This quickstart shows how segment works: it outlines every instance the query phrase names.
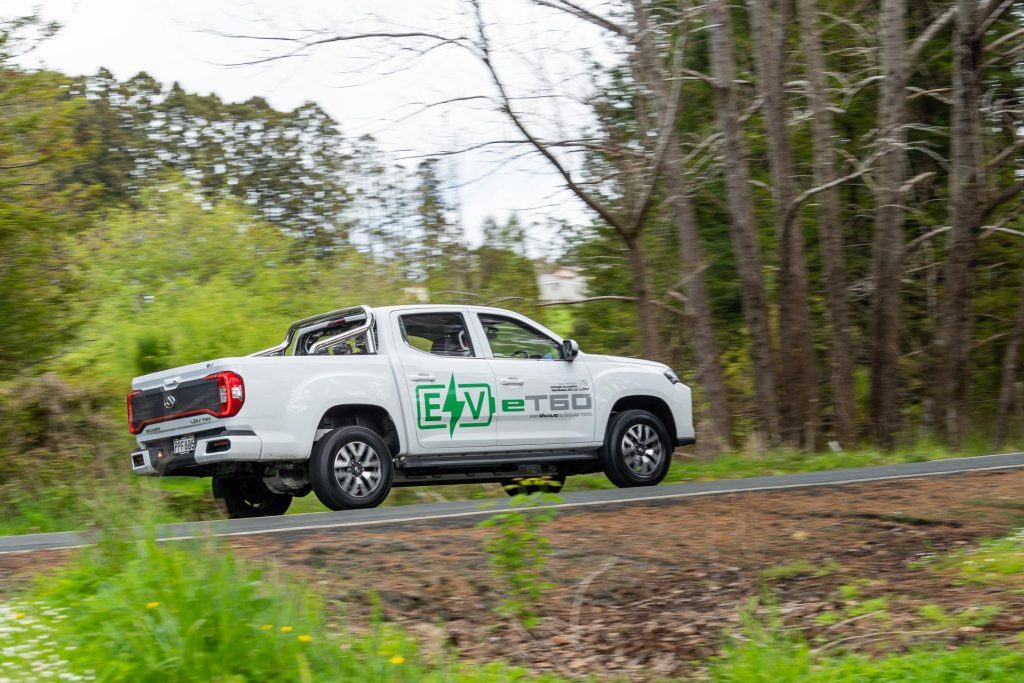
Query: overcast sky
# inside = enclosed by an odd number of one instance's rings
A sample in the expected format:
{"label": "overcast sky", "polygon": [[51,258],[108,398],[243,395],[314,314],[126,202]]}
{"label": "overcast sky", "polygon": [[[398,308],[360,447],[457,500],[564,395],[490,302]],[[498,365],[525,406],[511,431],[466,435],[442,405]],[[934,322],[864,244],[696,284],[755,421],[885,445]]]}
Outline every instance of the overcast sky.
{"label": "overcast sky", "polygon": [[[4,15],[27,14],[37,7],[42,17],[59,21],[64,28],[26,60],[72,74],[89,74],[104,66],[122,80],[142,70],[164,82],[176,81],[189,91],[214,93],[231,102],[262,95],[275,107],[290,110],[308,99],[318,103],[337,120],[348,137],[371,133],[395,159],[412,166],[418,156],[518,136],[487,101],[476,100],[420,111],[424,103],[494,93],[482,66],[458,47],[439,48],[416,58],[385,42],[354,42],[325,46],[308,57],[234,68],[227,66],[290,50],[286,43],[230,39],[210,33],[292,36],[305,29],[328,29],[351,33],[403,27],[451,36],[472,36],[473,28],[465,0],[295,0],[291,3],[274,0],[4,0]],[[528,0],[485,0],[485,14],[493,23],[493,41],[501,51],[500,64],[515,95],[526,96],[549,90],[548,83],[576,98],[586,98],[590,78],[582,50],[589,50],[594,59],[609,60],[608,38],[579,22],[530,5]],[[502,219],[516,211],[528,223],[557,217],[583,223],[590,217],[542,160],[533,155],[517,159],[526,148],[492,147],[446,158],[448,178],[461,205],[463,221],[472,242],[480,242],[479,224],[489,215]],[[530,108],[540,129],[547,134],[570,134],[587,120],[586,107],[569,99],[524,100],[521,106]],[[548,237],[541,228],[532,231],[534,251]]]}

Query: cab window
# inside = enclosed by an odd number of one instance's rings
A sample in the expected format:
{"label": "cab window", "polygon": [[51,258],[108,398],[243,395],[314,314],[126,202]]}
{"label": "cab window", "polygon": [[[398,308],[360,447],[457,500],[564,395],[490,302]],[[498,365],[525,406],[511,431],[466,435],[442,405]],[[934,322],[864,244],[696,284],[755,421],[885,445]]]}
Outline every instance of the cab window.
{"label": "cab window", "polygon": [[399,319],[403,339],[410,346],[418,350],[438,356],[455,357],[476,357],[464,317],[459,313],[447,312],[404,314]]}
{"label": "cab window", "polygon": [[526,324],[514,319],[491,314],[480,314],[479,319],[484,329],[492,355],[496,358],[508,359],[559,360],[561,356],[558,343],[546,335]]}

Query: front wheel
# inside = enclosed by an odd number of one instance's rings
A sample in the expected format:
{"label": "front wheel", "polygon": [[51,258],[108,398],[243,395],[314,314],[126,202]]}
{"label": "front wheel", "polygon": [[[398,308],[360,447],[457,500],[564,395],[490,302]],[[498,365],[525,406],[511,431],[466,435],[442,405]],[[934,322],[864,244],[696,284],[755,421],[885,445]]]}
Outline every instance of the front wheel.
{"label": "front wheel", "polygon": [[212,485],[213,496],[227,516],[231,518],[248,518],[266,516],[284,515],[291,503],[293,496],[271,492],[259,477],[226,476],[213,478]]}
{"label": "front wheel", "polygon": [[389,448],[382,438],[372,430],[357,426],[348,426],[335,429],[323,437],[310,462],[310,481],[317,498],[328,508],[334,510],[369,508],[378,506],[388,496],[393,480],[393,461]]}
{"label": "front wheel", "polygon": [[605,443],[600,453],[601,461],[606,475],[611,482],[619,487],[652,486],[663,480],[667,473],[671,458],[672,448],[667,429],[657,416],[645,410],[628,410],[616,415],[609,427]]}

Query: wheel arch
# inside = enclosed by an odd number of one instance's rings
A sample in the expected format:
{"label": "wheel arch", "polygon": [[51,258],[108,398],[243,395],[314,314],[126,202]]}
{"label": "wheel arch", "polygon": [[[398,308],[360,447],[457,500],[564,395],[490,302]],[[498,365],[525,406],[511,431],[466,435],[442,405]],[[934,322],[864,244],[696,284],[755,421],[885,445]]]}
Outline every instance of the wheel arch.
{"label": "wheel arch", "polygon": [[402,451],[402,444],[401,435],[394,418],[387,409],[380,405],[360,403],[337,404],[326,410],[321,417],[317,426],[317,434],[324,430],[330,430],[346,426],[360,426],[373,430],[384,440],[391,452],[392,456],[398,456]]}
{"label": "wheel arch", "polygon": [[608,431],[616,415],[627,410],[639,409],[648,411],[660,419],[669,433],[669,438],[675,441],[676,429],[675,419],[671,409],[665,400],[656,396],[641,394],[620,397],[613,405],[609,413],[605,431],[605,438],[607,438]]}

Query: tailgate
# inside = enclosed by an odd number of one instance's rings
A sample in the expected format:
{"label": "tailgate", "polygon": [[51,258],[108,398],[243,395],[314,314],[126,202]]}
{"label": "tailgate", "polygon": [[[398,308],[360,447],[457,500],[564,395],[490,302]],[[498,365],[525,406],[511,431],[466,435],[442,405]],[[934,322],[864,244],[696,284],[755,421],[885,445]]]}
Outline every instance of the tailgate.
{"label": "tailgate", "polygon": [[244,403],[245,394],[243,379],[235,372],[216,369],[211,363],[197,366],[191,366],[139,378],[132,384],[138,388],[127,395],[127,405],[130,431],[137,435],[148,425],[195,415],[209,415],[216,418],[236,416]]}

